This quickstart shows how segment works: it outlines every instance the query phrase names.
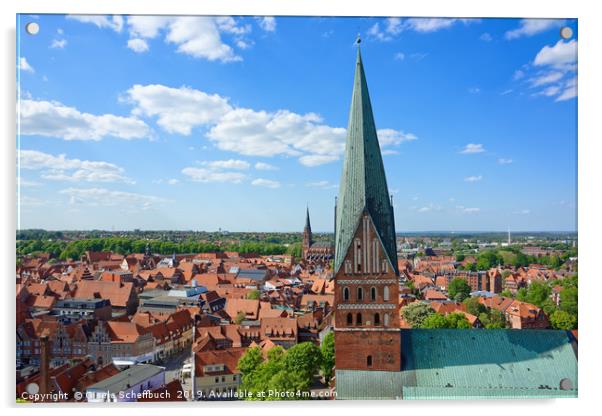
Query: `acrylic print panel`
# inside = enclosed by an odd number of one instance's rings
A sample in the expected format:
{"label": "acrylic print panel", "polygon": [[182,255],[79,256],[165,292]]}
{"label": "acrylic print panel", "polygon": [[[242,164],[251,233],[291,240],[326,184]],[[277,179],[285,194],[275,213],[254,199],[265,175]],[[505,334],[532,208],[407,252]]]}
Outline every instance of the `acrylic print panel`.
{"label": "acrylic print panel", "polygon": [[17,142],[16,399],[20,402],[71,402],[391,399],[577,398],[577,254],[576,209],[577,21],[573,19],[517,19],[149,16],[17,15]]}

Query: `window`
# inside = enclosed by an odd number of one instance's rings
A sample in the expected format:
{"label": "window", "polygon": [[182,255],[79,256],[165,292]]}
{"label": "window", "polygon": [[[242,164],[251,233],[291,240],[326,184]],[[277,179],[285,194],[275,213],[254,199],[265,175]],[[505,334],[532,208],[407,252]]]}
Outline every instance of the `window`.
{"label": "window", "polygon": [[388,286],[385,286],[384,288],[383,295],[384,301],[389,301],[389,290]]}
{"label": "window", "polygon": [[352,315],[353,314],[349,313],[347,315],[347,325],[351,325],[353,324],[353,320]]}
{"label": "window", "polygon": [[350,292],[348,287],[345,287],[343,290],[343,296],[345,301],[348,301],[350,296]]}
{"label": "window", "polygon": [[358,287],[357,290],[357,300],[363,300],[363,289],[360,287]]}
{"label": "window", "polygon": [[367,367],[372,367],[372,357],[373,356],[369,355],[367,357]]}
{"label": "window", "polygon": [[375,313],[374,316],[374,325],[380,325],[380,317],[379,313]]}
{"label": "window", "polygon": [[384,326],[389,326],[389,315],[390,314],[386,313],[384,315]]}
{"label": "window", "polygon": [[357,313],[356,318],[356,325],[362,325],[362,317],[361,313]]}
{"label": "window", "polygon": [[371,301],[376,301],[377,295],[377,289],[374,287],[373,286],[370,290],[371,296]]}

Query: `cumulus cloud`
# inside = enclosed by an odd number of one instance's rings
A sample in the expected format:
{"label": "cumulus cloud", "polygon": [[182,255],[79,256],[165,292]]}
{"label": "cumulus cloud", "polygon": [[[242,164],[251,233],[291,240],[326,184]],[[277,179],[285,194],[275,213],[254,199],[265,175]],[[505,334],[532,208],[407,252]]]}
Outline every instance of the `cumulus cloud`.
{"label": "cumulus cloud", "polygon": [[267,32],[274,32],[276,29],[276,21],[274,17],[267,16],[265,17],[259,17],[257,18],[261,29]]}
{"label": "cumulus cloud", "polygon": [[568,100],[577,96],[577,79],[578,78],[574,77],[565,82],[565,83],[563,87],[562,93],[557,97],[555,101],[563,101]]}
{"label": "cumulus cloud", "polygon": [[113,30],[117,32],[121,32],[124,24],[123,17],[119,15],[110,16],[98,15],[68,15],[67,18],[68,19],[76,20],[83,23],[88,23],[96,25],[99,28],[108,28]]}
{"label": "cumulus cloud", "polygon": [[270,188],[275,189],[280,187],[281,186],[280,182],[273,180],[266,179],[260,178],[256,178],[258,179],[255,179],[250,183],[254,186],[258,186]]}
{"label": "cumulus cloud", "polygon": [[518,28],[506,32],[505,35],[506,39],[510,40],[519,38],[532,36],[554,28],[559,28],[565,24],[565,20],[559,19],[522,19],[519,24]]}
{"label": "cumulus cloud", "polygon": [[466,154],[472,154],[481,153],[485,151],[485,150],[482,144],[476,144],[470,143],[465,146],[465,148],[459,153]]}
{"label": "cumulus cloud", "polygon": [[18,69],[22,71],[31,73],[35,73],[35,72],[34,68],[30,65],[25,57],[20,57],[18,63]]}
{"label": "cumulus cloud", "polygon": [[59,49],[63,49],[67,44],[67,40],[63,39],[53,39],[53,40],[50,47],[53,48]]}
{"label": "cumulus cloud", "polygon": [[559,68],[570,68],[577,62],[577,41],[573,39],[570,41],[559,40],[554,46],[544,46],[537,54],[533,62],[535,66],[543,66],[547,65]]}
{"label": "cumulus cloud", "polygon": [[126,117],[109,114],[97,115],[81,112],[73,107],[69,107],[55,101],[40,101],[28,99],[23,99],[18,102],[19,108],[21,135],[35,135],[59,138],[66,140],[93,140],[98,141],[108,136],[127,140],[144,138],[149,136],[150,128],[141,120],[135,117]]}
{"label": "cumulus cloud", "polygon": [[445,18],[410,18],[404,19],[396,17],[391,17],[384,21],[378,22],[371,26],[367,33],[368,37],[382,41],[389,41],[404,31],[414,31],[420,33],[430,33],[449,28],[458,23],[462,23],[467,24],[480,21],[480,19],[467,19]]}
{"label": "cumulus cloud", "polygon": [[250,164],[248,162],[241,160],[230,159],[228,160],[205,161],[200,164],[208,167],[212,169],[227,169],[242,170],[246,170],[250,168]]}
{"label": "cumulus cloud", "polygon": [[187,167],[182,170],[183,174],[189,177],[192,181],[204,183],[218,182],[219,183],[240,183],[246,179],[246,175],[239,172],[227,172],[217,171],[206,168]]}
{"label": "cumulus cloud", "polygon": [[18,155],[21,168],[33,170],[44,170],[40,177],[50,180],[54,180],[84,182],[114,182],[135,183],[129,178],[124,175],[124,169],[112,163],[101,161],[93,161],[67,158],[65,154],[54,155],[34,150],[19,150]]}
{"label": "cumulus cloud", "polygon": [[[338,160],[344,151],[346,133],[346,129],[326,125],[318,114],[312,113],[300,114],[287,110],[269,112],[247,108],[235,108],[226,98],[187,87],[173,88],[160,85],[135,85],[126,92],[122,99],[134,105],[132,113],[137,116],[156,117],[158,125],[168,132],[190,135],[193,129],[199,127],[207,128],[206,136],[217,148],[247,156],[256,156],[271,157],[276,156],[297,157],[300,163],[306,166],[316,166]],[[382,129],[378,131],[381,147],[392,147],[418,138],[413,134],[391,129]]]}
{"label": "cumulus cloud", "polygon": [[190,136],[192,128],[203,125],[216,123],[223,115],[232,110],[227,99],[215,94],[210,94],[188,87],[172,88],[157,84],[143,85],[136,84],[126,92],[125,100],[134,104],[133,115],[157,116],[157,124],[169,133],[177,133]]}
{"label": "cumulus cloud", "polygon": [[477,175],[479,176],[474,175],[476,176],[469,176],[464,178],[464,181],[469,182],[477,182],[482,180],[483,179],[482,175]]}
{"label": "cumulus cloud", "polygon": [[262,170],[266,171],[277,170],[279,169],[277,167],[267,163],[261,162],[257,162],[254,167],[255,167],[256,170]]}
{"label": "cumulus cloud", "polygon": [[335,184],[331,184],[329,181],[325,180],[320,180],[322,181],[310,182],[306,183],[307,188],[308,187],[324,189],[331,189],[336,188],[339,186]]}
{"label": "cumulus cloud", "polygon": [[127,192],[110,190],[103,188],[68,188],[60,191],[59,193],[68,196],[70,204],[75,205],[105,206],[109,207],[114,206],[122,207],[130,209],[133,208],[146,210],[154,206],[168,201],[159,197]]}
{"label": "cumulus cloud", "polygon": [[128,40],[127,44],[128,48],[134,51],[134,52],[141,53],[148,51],[149,47],[147,42],[143,39],[139,38],[133,38]]}
{"label": "cumulus cloud", "polygon": [[535,77],[531,78],[530,82],[533,87],[536,87],[548,84],[557,82],[562,78],[564,74],[559,71],[553,71],[551,72],[545,72],[540,74]]}

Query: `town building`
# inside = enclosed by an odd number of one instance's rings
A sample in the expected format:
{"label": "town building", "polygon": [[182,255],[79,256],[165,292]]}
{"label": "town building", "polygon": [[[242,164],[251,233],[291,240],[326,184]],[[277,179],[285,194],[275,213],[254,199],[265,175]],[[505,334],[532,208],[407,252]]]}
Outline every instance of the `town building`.
{"label": "town building", "polygon": [[303,233],[302,254],[302,258],[307,262],[312,262],[321,263],[329,261],[333,256],[334,250],[332,244],[328,242],[314,242],[312,233],[309,213],[309,209],[307,207],[306,214],[306,220]]}

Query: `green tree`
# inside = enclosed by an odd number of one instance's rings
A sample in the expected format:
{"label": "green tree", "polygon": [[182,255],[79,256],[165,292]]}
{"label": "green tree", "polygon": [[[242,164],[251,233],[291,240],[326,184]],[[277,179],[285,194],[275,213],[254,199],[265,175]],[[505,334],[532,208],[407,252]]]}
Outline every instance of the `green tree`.
{"label": "green tree", "polygon": [[256,300],[260,299],[261,293],[259,290],[251,290],[247,295],[247,299]]}
{"label": "green tree", "polygon": [[236,316],[234,320],[235,323],[238,324],[239,324],[246,319],[246,315],[243,311],[239,311]]}
{"label": "green tree", "polygon": [[329,383],[332,377],[332,373],[335,363],[335,351],[334,336],[334,332],[331,331],[325,336],[321,346],[322,361],[321,366],[322,373],[324,377],[327,385]]}
{"label": "green tree", "polygon": [[457,262],[461,262],[464,261],[465,257],[465,255],[463,254],[459,254],[457,255],[456,256],[456,260]]}
{"label": "green tree", "polygon": [[252,347],[247,350],[241,357],[238,362],[237,368],[240,370],[243,379],[253,373],[264,362],[262,352],[260,347]]}
{"label": "green tree", "polygon": [[454,278],[450,283],[448,289],[448,293],[450,298],[455,300],[462,301],[470,296],[471,288],[468,284],[465,279],[459,278]]}
{"label": "green tree", "polygon": [[420,326],[420,328],[435,329],[448,328],[448,322],[445,316],[437,313],[433,313],[426,318]]}
{"label": "green tree", "polygon": [[572,315],[577,316],[578,314],[578,290],[576,286],[570,286],[561,290],[560,295],[560,309],[567,312]]}
{"label": "green tree", "polygon": [[402,309],[402,313],[403,317],[408,323],[412,327],[417,328],[421,326],[426,318],[436,312],[431,307],[431,306],[424,302],[413,302],[408,305]]}
{"label": "green tree", "polygon": [[479,299],[475,297],[476,298],[468,298],[463,301],[464,306],[465,304],[466,310],[467,312],[478,317],[481,313],[486,313],[487,311],[487,307],[480,302],[479,303]]}
{"label": "green tree", "polygon": [[544,303],[550,298],[551,292],[550,287],[546,283],[538,281],[533,281],[529,287],[527,293],[527,302],[535,305],[539,307],[543,307]]}
{"label": "green tree", "polygon": [[561,310],[556,310],[550,317],[550,322],[553,328],[557,329],[566,330],[571,330],[577,328],[577,318],[565,311]]}
{"label": "green tree", "polygon": [[468,320],[464,314],[459,312],[449,313],[446,317],[448,328],[467,329],[472,328]]}
{"label": "green tree", "polygon": [[286,353],[284,360],[284,364],[285,370],[292,374],[299,374],[302,378],[311,380],[311,377],[316,373],[321,363],[322,357],[320,349],[312,342],[302,342],[291,347]]}
{"label": "green tree", "polygon": [[520,301],[527,302],[528,297],[528,293],[527,289],[523,287],[523,288],[518,289],[517,293],[516,294],[516,299]]}
{"label": "green tree", "polygon": [[512,298],[513,296],[512,292],[508,289],[505,289],[499,294],[504,297]]}

